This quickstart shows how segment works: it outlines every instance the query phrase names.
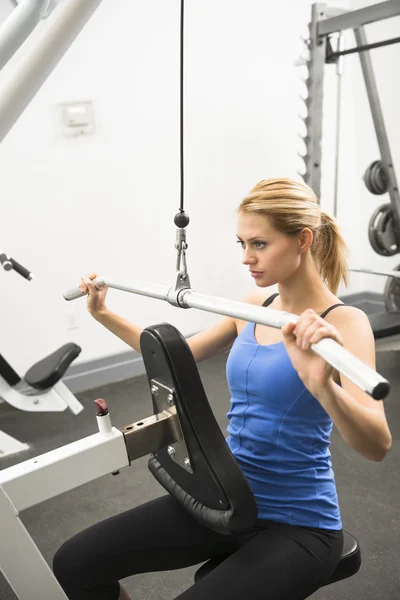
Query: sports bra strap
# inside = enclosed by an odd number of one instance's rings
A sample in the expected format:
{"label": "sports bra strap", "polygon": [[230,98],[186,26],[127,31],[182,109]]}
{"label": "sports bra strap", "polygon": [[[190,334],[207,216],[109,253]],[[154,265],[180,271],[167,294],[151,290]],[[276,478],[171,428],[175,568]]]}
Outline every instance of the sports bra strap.
{"label": "sports bra strap", "polygon": [[330,307],[320,315],[321,318],[325,318],[326,315],[332,310],[337,307],[342,306],[347,306],[343,303],[340,303],[333,305]]}
{"label": "sports bra strap", "polygon": [[[343,303],[338,303],[330,307],[320,315],[321,318],[325,318],[327,314],[335,308],[341,306],[345,306],[345,304]],[[267,299],[266,299],[262,306],[265,307],[269,306],[273,301],[279,294],[280,293],[276,293],[272,295]]]}
{"label": "sports bra strap", "polygon": [[266,307],[272,303],[275,298],[280,294],[278,293],[276,293],[272,295],[266,300],[265,301],[262,306],[265,307]]}

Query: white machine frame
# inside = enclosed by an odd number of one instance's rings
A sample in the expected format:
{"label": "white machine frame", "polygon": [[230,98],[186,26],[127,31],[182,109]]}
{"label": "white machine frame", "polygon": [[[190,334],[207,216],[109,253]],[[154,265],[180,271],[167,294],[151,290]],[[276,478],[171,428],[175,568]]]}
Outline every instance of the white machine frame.
{"label": "white machine frame", "polygon": [[0,472],[0,528],[2,539],[8,542],[0,544],[0,565],[4,576],[19,599],[26,600],[37,598],[43,600],[66,600],[67,597],[58,583],[52,571],[20,519],[19,514],[23,510],[83,484],[130,465],[123,433],[112,427],[108,417],[108,426],[102,425],[98,433],[4,470]]}
{"label": "white machine frame", "polygon": [[43,600],[66,600],[66,596],[57,581],[52,571],[20,519],[19,515],[21,511],[108,474],[116,472],[125,467],[130,465],[131,461],[155,451],[164,445],[174,444],[182,439],[182,432],[179,424],[175,406],[173,405],[166,410],[120,429],[112,428],[110,414],[98,415],[97,420],[99,432],[87,437],[16,465],[0,471],[0,529],[2,538],[7,540],[6,544],[0,544],[0,567],[5,577],[19,599],[24,600],[38,599]]}
{"label": "white machine frame", "polygon": [[[73,414],[77,415],[83,410],[83,406],[65,384],[61,381],[57,382],[53,387],[43,392],[31,388],[22,380],[17,386],[13,387],[0,375],[0,402],[6,402],[19,410],[31,412],[60,412],[69,408]],[[0,459],[25,450],[29,449],[29,445],[18,440],[0,430]]]}

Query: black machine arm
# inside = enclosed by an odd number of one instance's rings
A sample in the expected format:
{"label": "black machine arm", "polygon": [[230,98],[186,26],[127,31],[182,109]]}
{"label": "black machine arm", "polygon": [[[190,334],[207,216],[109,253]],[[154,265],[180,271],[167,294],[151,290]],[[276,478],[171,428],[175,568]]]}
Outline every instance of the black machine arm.
{"label": "black machine arm", "polygon": [[33,278],[33,274],[14,259],[8,255],[2,250],[0,250],[0,263],[4,270],[7,271],[15,270],[18,274],[25,278],[25,279],[30,280]]}

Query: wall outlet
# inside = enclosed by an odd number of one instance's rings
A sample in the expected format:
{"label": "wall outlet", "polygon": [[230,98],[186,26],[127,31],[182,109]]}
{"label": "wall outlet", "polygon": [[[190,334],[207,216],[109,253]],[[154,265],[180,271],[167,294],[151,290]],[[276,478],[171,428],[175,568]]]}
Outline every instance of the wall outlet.
{"label": "wall outlet", "polygon": [[64,311],[65,315],[66,323],[66,327],[68,331],[73,330],[78,328],[78,323],[76,309],[74,308],[69,308]]}

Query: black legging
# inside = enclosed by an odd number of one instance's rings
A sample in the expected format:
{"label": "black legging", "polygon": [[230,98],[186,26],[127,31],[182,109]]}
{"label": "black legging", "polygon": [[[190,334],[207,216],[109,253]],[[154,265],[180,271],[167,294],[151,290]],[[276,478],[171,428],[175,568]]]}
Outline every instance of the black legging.
{"label": "black legging", "polygon": [[301,600],[307,598],[330,578],[340,559],[343,543],[342,531],[332,531],[300,527],[269,521],[259,521],[256,526],[246,534],[231,536],[219,534],[199,524],[171,496],[166,495],[101,522],[74,536],[59,549],[54,558],[54,573],[70,600],[118,600],[120,590],[118,581],[134,574],[178,569],[201,563],[212,557],[225,553],[233,554],[206,577],[179,596],[179,600],[202,600],[206,598],[222,600]]}

